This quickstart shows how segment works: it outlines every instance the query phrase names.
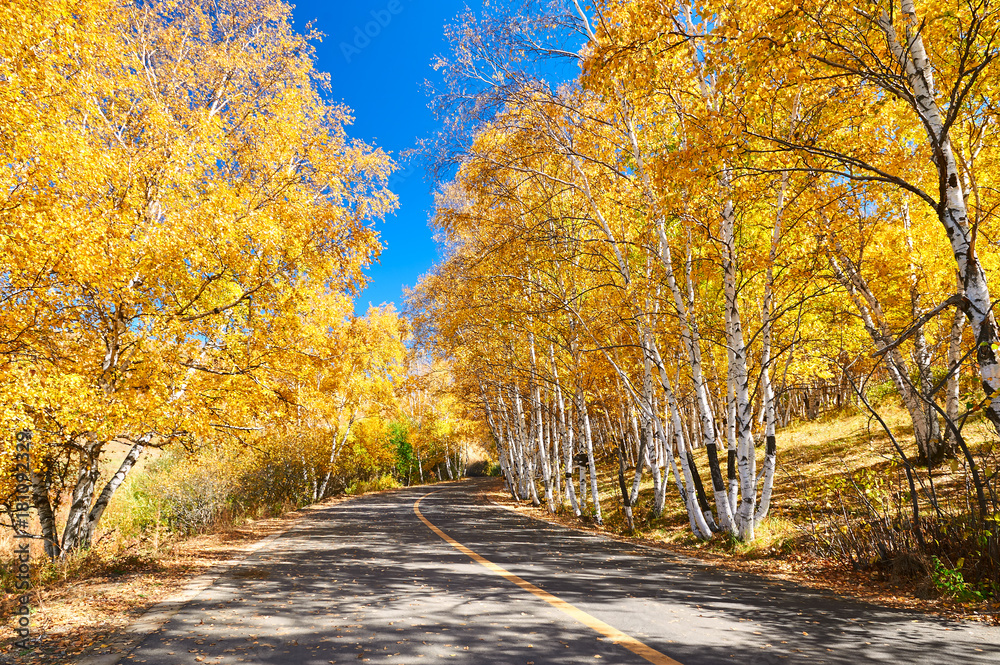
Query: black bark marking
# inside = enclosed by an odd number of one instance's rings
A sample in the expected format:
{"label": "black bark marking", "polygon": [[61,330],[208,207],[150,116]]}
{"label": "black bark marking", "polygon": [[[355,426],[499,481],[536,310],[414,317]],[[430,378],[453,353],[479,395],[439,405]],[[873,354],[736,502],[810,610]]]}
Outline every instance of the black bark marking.
{"label": "black bark marking", "polygon": [[711,475],[714,489],[716,493],[724,492],[725,488],[718,459],[717,445],[715,442],[706,445],[708,455]]}
{"label": "black bark marking", "polygon": [[694,484],[700,507],[704,514],[711,515],[711,511],[707,499],[699,472],[692,453],[689,449],[687,452],[688,462]]}

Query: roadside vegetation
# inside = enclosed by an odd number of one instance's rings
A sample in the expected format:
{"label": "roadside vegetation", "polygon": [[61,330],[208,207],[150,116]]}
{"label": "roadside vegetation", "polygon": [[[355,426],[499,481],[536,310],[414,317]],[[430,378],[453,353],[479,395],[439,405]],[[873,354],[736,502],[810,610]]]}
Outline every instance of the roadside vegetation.
{"label": "roadside vegetation", "polygon": [[[32,563],[33,626],[38,657],[60,662],[58,653],[78,653],[92,646],[112,626],[118,626],[207,566],[238,554],[240,548],[280,527],[284,517],[304,507],[326,501],[448,479],[449,465],[453,478],[488,471],[479,448],[455,420],[449,421],[439,413],[436,420],[404,421],[370,417],[357,423],[331,470],[329,487],[321,499],[316,500],[314,476],[328,469],[309,465],[309,439],[259,439],[250,445],[214,444],[191,450],[171,448],[149,458],[131,474],[116,493],[89,547],[56,558],[37,556]],[[9,630],[16,606],[14,532],[5,531],[0,538],[0,613]],[[64,503],[55,517],[62,523],[71,506]],[[7,645],[13,633],[9,631],[1,640]],[[38,530],[37,520],[29,528]]]}

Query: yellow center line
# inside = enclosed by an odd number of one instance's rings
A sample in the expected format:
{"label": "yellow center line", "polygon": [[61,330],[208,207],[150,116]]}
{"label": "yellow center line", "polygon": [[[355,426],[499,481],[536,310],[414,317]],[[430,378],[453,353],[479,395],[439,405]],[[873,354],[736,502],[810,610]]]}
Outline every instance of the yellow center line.
{"label": "yellow center line", "polygon": [[611,641],[625,648],[655,665],[682,665],[679,662],[654,649],[590,614],[532,584],[480,555],[454,539],[430,522],[420,511],[419,505],[424,498],[442,490],[438,490],[420,497],[414,504],[413,509],[415,514],[425,525],[446,542],[495,574],[504,578],[553,606],[574,619],[587,626]]}

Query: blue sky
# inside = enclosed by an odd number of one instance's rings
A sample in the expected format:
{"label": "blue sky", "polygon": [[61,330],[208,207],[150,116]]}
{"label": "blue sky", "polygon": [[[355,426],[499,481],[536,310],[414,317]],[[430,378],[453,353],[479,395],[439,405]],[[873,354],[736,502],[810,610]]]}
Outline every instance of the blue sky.
{"label": "blue sky", "polygon": [[[448,53],[443,30],[466,6],[476,11],[482,7],[482,0],[299,0],[293,12],[296,27],[301,30],[308,21],[314,21],[317,29],[325,34],[323,42],[317,45],[317,69],[331,74],[332,100],[344,102],[353,109],[356,119],[348,134],[389,151],[395,157],[434,131],[437,124],[430,109],[423,82],[436,76],[430,65],[434,55]],[[394,302],[401,309],[403,285],[414,286],[420,275],[428,271],[438,258],[428,221],[432,205],[431,186],[422,169],[412,169],[393,180],[393,190],[401,199],[397,213],[378,225],[385,246],[380,263],[371,269],[372,282],[356,301],[356,313],[363,314],[371,303]]]}

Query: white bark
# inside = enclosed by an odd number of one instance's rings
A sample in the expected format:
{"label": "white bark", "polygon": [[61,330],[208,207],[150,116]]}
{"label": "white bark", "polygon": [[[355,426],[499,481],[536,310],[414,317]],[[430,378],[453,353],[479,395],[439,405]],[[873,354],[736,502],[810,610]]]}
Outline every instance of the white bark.
{"label": "white bark", "polygon": [[743,541],[752,541],[754,537],[756,498],[756,454],[752,431],[752,404],[749,393],[749,376],[747,364],[747,351],[743,335],[737,292],[736,260],[737,256],[734,233],[735,213],[731,200],[726,202],[722,214],[723,261],[726,303],[728,314],[727,339],[732,355],[733,367],[729,375],[733,383],[736,407],[737,449],[741,499],[736,514],[736,533]]}
{"label": "white bark", "polygon": [[590,480],[591,497],[595,520],[599,524],[603,524],[603,520],[600,502],[596,468],[590,419],[582,389],[577,387],[577,407],[581,420],[583,439],[588,460],[588,469]]}
{"label": "white bark", "polygon": [[567,418],[565,397],[562,392],[555,356],[554,348],[550,345],[550,356],[552,367],[556,403],[559,413],[559,426],[562,433],[565,475],[565,493],[577,518],[581,516],[581,510],[578,503],[572,475],[573,464],[574,434],[571,419]]}
{"label": "white bark", "polygon": [[665,441],[666,454],[677,482],[678,489],[684,498],[692,531],[697,537],[704,539],[712,538],[713,530],[710,525],[710,515],[705,515],[702,511],[696,496],[696,490],[691,469],[689,464],[688,451],[685,444],[683,426],[679,408],[673,390],[657,347],[654,343],[655,362],[659,370],[660,381],[671,417],[676,444],[677,453],[681,461],[681,466],[684,477],[683,484],[674,464],[672,447],[669,442]]}
{"label": "white bark", "polygon": [[[961,370],[956,368],[962,358],[962,343],[967,319],[965,313],[960,309],[956,309],[953,319],[949,337],[948,358],[948,368],[952,373],[946,384],[946,415],[952,422],[957,422],[961,405],[960,394],[960,382]],[[945,441],[950,445],[954,445],[953,434],[950,427],[944,427]],[[962,286],[961,279],[958,279],[958,292],[962,293]]]}
{"label": "white bark", "polygon": [[[760,385],[762,396],[766,443],[760,503],[755,518],[755,524],[759,526],[769,513],[776,467],[775,397],[771,379],[774,276],[774,269],[781,237],[782,216],[784,211],[785,198],[789,177],[788,172],[783,172],[776,204],[775,220],[772,231],[772,238],[765,278],[765,289],[762,307],[762,329],[761,372]],[[798,102],[797,98],[795,115],[797,116]]]}
{"label": "white bark", "polygon": [[134,442],[117,470],[107,483],[91,509],[81,531],[79,547],[84,548],[89,547],[95,530],[112,497],[131,471],[152,438],[150,435],[145,435]]}
{"label": "white bark", "polygon": [[903,40],[899,40],[890,14],[884,10],[876,20],[886,37],[891,52],[904,71],[912,97],[911,102],[925,129],[938,173],[941,193],[938,208],[938,215],[948,237],[968,303],[967,313],[977,344],[977,356],[983,388],[990,400],[984,412],[995,428],[1000,433],[1000,366],[992,346],[997,340],[996,322],[992,310],[992,301],[984,271],[973,247],[967,207],[950,134],[937,101],[933,72],[921,31],[913,0],[900,0],[900,7],[903,23]]}

